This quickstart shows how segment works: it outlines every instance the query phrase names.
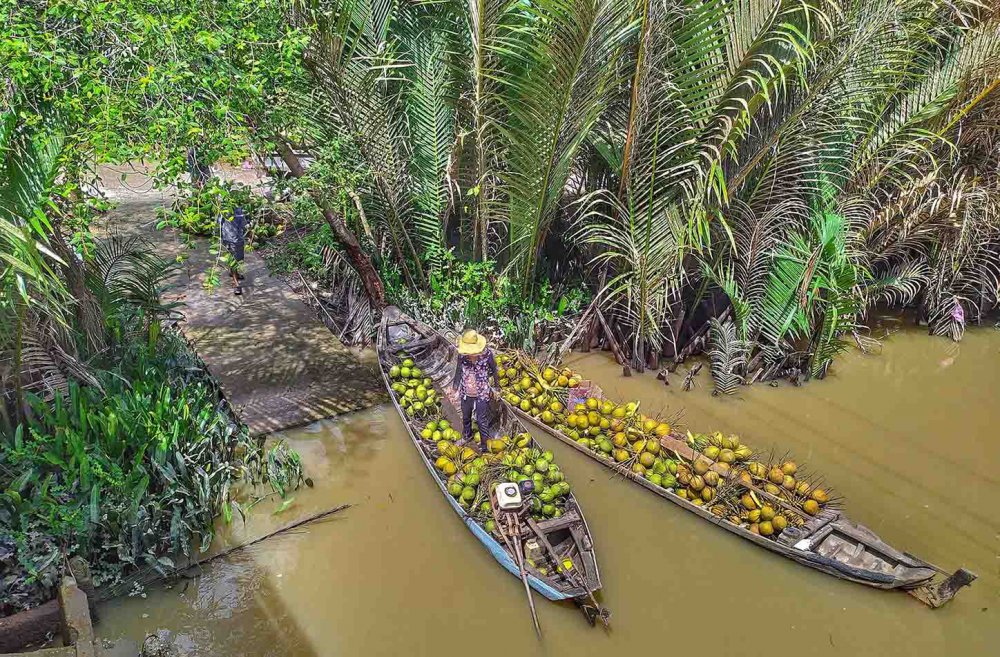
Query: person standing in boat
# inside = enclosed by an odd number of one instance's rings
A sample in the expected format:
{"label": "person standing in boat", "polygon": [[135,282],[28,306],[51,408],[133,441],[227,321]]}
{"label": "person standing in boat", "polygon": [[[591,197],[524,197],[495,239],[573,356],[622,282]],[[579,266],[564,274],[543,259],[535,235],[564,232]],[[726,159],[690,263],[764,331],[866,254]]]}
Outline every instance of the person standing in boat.
{"label": "person standing in boat", "polygon": [[453,382],[453,386],[459,398],[463,419],[463,442],[470,440],[473,436],[472,425],[474,415],[480,434],[480,448],[485,452],[487,448],[487,440],[492,438],[490,422],[490,403],[494,387],[499,379],[497,364],[492,350],[488,349],[486,338],[473,330],[467,330],[459,338],[457,346],[459,357]]}

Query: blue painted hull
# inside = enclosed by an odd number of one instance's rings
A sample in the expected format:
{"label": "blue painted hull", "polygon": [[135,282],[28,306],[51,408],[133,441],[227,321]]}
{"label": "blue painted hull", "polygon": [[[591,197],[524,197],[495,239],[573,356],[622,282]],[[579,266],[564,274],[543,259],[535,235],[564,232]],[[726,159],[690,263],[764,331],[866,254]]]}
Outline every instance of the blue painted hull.
{"label": "blue painted hull", "polygon": [[[406,420],[405,414],[396,402],[387,373],[380,363],[380,370],[391,399],[421,460],[443,496],[473,534],[493,556],[499,564],[520,580],[520,571],[514,560],[504,547],[469,515],[448,492],[444,482],[440,479],[434,466],[426,456],[417,437]],[[546,598],[553,601],[574,599],[576,595],[558,590],[547,583],[529,574],[528,581],[531,587]]]}

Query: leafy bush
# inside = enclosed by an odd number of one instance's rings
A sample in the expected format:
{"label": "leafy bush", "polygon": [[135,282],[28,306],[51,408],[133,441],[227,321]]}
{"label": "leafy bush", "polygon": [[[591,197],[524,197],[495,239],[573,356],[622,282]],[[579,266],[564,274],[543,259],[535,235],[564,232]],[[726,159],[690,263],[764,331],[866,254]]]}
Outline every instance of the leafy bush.
{"label": "leafy bush", "polygon": [[462,262],[449,251],[444,255],[440,266],[429,274],[429,291],[414,292],[403,284],[399,276],[390,271],[382,274],[386,283],[388,300],[432,325],[460,330],[470,326],[504,344],[534,350],[542,338],[563,325],[580,312],[588,300],[588,294],[584,288],[556,289],[544,280],[532,296],[525,296],[509,277],[498,272],[493,261]]}
{"label": "leafy bush", "polygon": [[275,477],[282,495],[302,481],[297,456],[287,457],[279,463],[266,459],[258,443],[249,436],[246,427],[234,424],[222,405],[217,388],[177,335],[165,334],[153,349],[141,342],[129,345],[117,370],[101,377],[101,387],[71,383],[67,395],[57,395],[51,404],[34,396],[29,419],[0,441],[0,539],[2,596],[1,613],[29,607],[46,600],[58,579],[65,556],[80,555],[91,564],[97,586],[112,585],[139,568],[165,569],[173,566],[172,557],[206,550],[214,537],[213,523],[220,511],[228,522],[236,501],[234,487],[242,481],[252,485]]}
{"label": "leafy bush", "polygon": [[287,274],[299,271],[309,279],[324,281],[327,277],[328,264],[324,255],[324,249],[329,248],[338,249],[339,245],[329,226],[324,223],[306,231],[300,235],[288,236],[266,252],[264,257],[271,272]]}
{"label": "leafy bush", "polygon": [[201,189],[190,185],[171,206],[158,209],[159,227],[170,226],[176,228],[184,234],[196,236],[212,236],[218,234],[218,216],[231,217],[237,207],[243,208],[247,221],[247,243],[253,245],[279,234],[282,228],[274,208],[267,199],[254,193],[250,187],[238,183],[212,177]]}

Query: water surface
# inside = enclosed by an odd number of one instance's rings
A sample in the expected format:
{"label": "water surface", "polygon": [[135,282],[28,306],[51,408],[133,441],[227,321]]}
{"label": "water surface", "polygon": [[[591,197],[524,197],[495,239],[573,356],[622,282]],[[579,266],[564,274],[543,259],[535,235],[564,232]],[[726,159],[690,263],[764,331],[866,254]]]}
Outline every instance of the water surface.
{"label": "water surface", "polygon": [[569,363],[619,399],[639,399],[644,407],[679,416],[691,429],[737,432],[752,446],[786,452],[824,476],[847,501],[846,512],[893,544],[949,569],[964,565],[981,577],[946,607],[931,611],[906,594],[880,591],[835,579],[760,549],[631,484],[612,478],[600,464],[550,439],[542,438],[570,477],[595,537],[605,586],[603,601],[613,610],[612,631],[588,628],[577,609],[535,597],[545,638],[541,644],[534,638],[521,584],[493,561],[440,497],[391,407],[383,407],[284,434],[303,455],[316,488],[299,492],[292,506],[277,517],[259,505],[245,526],[234,526],[225,540],[239,541],[314,511],[351,501],[355,506],[335,518],[258,545],[207,566],[190,582],[105,604],[99,631],[105,638],[141,640],[145,633],[169,629],[186,654],[226,657],[341,655],[525,655],[694,654],[765,656],[794,653],[811,655],[994,655],[1000,642],[1000,395],[1000,333],[990,330],[971,331],[960,345],[902,329],[887,341],[881,356],[848,353],[826,379],[800,388],[758,385],[730,398],[712,398],[709,374],[703,370],[693,391],[681,392],[682,368],[667,388],[651,374],[624,378],[615,362],[602,353],[573,355]]}

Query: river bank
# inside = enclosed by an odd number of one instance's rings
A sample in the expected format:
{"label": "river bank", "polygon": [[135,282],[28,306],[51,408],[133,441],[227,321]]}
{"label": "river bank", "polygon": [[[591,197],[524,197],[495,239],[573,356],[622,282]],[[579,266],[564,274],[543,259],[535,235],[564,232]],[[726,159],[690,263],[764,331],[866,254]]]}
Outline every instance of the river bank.
{"label": "river bank", "polygon": [[574,354],[572,366],[599,381],[610,395],[640,399],[645,407],[684,408],[683,422],[695,428],[738,432],[759,447],[782,447],[824,474],[846,499],[850,515],[901,547],[948,567],[967,566],[981,578],[942,610],[930,611],[908,596],[872,590],[816,573],[753,547],[609,475],[600,465],[560,444],[548,445],[573,481],[597,541],[607,603],[614,613],[611,633],[588,629],[574,608],[545,603],[538,606],[546,640],[536,643],[518,583],[494,564],[443,503],[390,408],[382,407],[281,434],[300,452],[317,487],[297,493],[295,504],[281,515],[252,514],[246,529],[237,522],[228,540],[238,540],[335,503],[358,503],[343,515],[206,568],[198,579],[103,606],[100,632],[109,639],[142,637],[147,631],[171,630],[188,654],[220,655],[445,654],[597,654],[710,650],[724,654],[767,655],[791,645],[817,655],[986,655],[998,639],[1000,528],[988,505],[1000,498],[1000,451],[993,447],[990,430],[1000,419],[989,393],[1000,384],[1000,333],[974,330],[958,345],[907,328],[890,337],[880,357],[851,352],[827,380],[799,388],[755,386],[727,399],[712,398],[706,372],[692,392],[666,387],[651,374],[626,378],[608,354]]}

